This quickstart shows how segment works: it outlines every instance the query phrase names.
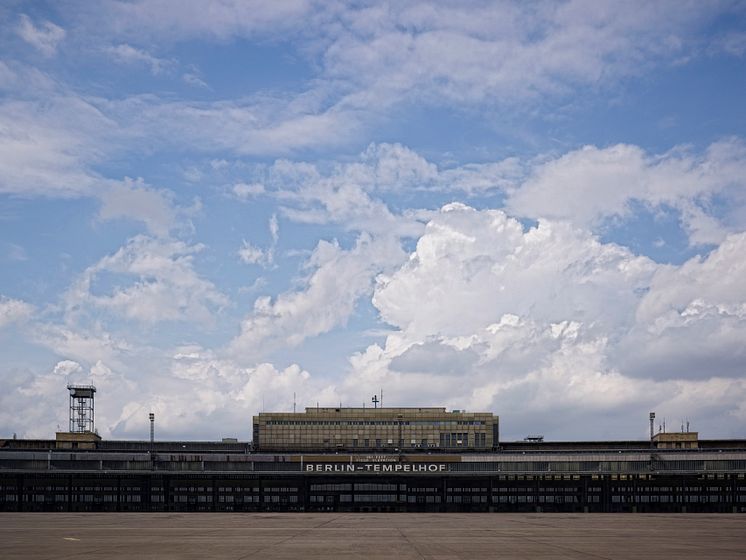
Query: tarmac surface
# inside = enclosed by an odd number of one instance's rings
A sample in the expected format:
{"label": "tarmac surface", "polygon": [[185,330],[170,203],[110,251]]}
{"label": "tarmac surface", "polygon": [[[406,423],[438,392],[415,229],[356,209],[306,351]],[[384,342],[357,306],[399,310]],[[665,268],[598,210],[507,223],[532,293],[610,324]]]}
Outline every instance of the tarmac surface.
{"label": "tarmac surface", "polygon": [[177,559],[326,559],[330,558],[463,559],[671,559],[746,559],[746,515],[666,514],[434,514],[401,513],[393,514],[310,513],[202,514],[115,513],[93,514],[37,513],[0,513],[0,558],[5,559]]}

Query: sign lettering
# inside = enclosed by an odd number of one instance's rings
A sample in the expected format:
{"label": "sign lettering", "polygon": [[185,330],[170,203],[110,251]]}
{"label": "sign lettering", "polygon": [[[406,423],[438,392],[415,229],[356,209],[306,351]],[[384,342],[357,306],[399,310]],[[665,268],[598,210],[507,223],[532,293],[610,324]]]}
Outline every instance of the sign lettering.
{"label": "sign lettering", "polygon": [[447,464],[420,463],[399,463],[395,464],[385,463],[326,463],[322,464],[316,463],[305,464],[305,472],[322,473],[392,473],[396,474],[401,473],[434,473],[447,471]]}

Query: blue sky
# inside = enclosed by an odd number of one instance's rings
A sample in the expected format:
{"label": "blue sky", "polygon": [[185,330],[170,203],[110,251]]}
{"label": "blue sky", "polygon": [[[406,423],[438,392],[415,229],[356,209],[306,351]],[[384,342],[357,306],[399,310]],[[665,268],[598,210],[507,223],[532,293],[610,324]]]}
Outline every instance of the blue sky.
{"label": "blue sky", "polygon": [[6,2],[0,8],[0,342],[3,354],[0,434],[45,437],[66,423],[66,382],[94,382],[99,388],[97,428],[105,437],[146,438],[148,412],[156,412],[161,437],[249,439],[252,413],[300,406],[365,403],[383,387],[387,405],[435,405],[498,413],[506,440],[542,432],[549,438],[644,438],[650,409],[676,427],[685,418],[706,437],[743,436],[746,428],[746,269],[746,10],[741,2],[332,2],[177,2],[154,0],[147,2]]}

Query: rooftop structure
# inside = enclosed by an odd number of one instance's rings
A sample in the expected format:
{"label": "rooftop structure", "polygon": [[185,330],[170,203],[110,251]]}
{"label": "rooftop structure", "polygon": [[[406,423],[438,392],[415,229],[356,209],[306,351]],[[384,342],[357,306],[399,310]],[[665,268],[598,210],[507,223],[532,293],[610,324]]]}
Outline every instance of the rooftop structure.
{"label": "rooftop structure", "polygon": [[255,448],[262,451],[329,451],[348,450],[371,451],[436,450],[445,451],[488,450],[495,449],[499,442],[499,418],[491,413],[474,413],[456,410],[449,412],[443,407],[395,408],[319,408],[307,407],[303,413],[261,413],[253,418],[253,436]]}
{"label": "rooftop structure", "polygon": [[698,432],[661,432],[654,435],[652,439],[653,446],[660,449],[693,449],[698,448]]}

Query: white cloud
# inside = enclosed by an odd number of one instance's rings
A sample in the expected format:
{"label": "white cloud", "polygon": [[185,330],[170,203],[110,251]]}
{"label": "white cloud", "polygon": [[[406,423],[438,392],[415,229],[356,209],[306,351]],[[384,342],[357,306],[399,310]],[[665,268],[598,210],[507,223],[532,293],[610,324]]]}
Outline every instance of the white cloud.
{"label": "white cloud", "polygon": [[660,266],[653,277],[648,290],[637,307],[635,327],[620,344],[616,361],[624,366],[624,371],[637,376],[653,376],[676,379],[699,378],[715,375],[723,377],[743,377],[746,370],[746,350],[741,342],[746,336],[746,288],[742,280],[746,271],[746,233],[728,235],[722,244],[705,258],[695,257],[680,266]]}
{"label": "white cloud", "polygon": [[[229,303],[227,298],[209,281],[200,277],[194,269],[193,262],[194,256],[205,248],[201,245],[188,245],[180,241],[136,236],[114,254],[103,258],[84,272],[79,280],[66,295],[67,313],[74,315],[92,308],[107,311],[117,316],[150,324],[166,321],[189,321],[210,326],[214,323],[214,312]],[[112,288],[97,286],[106,275],[130,283],[126,286],[116,285]]]}
{"label": "white cloud", "polygon": [[103,333],[96,335],[77,329],[38,325],[39,342],[52,347],[59,356],[65,356],[47,370],[3,370],[3,379],[9,389],[0,394],[0,426],[23,437],[49,437],[56,429],[65,429],[67,422],[67,383],[92,383],[97,387],[96,428],[104,438],[144,438],[148,430],[148,412],[155,412],[157,437],[213,439],[228,435],[251,439],[250,417],[265,405],[271,409],[290,409],[294,391],[300,403],[307,403],[316,395],[326,395],[333,403],[336,397],[332,388],[311,379],[310,374],[294,364],[282,370],[266,363],[242,368],[228,360],[198,346],[181,347],[175,351],[138,347],[136,352]]}
{"label": "white cloud", "polygon": [[250,367],[244,367],[199,346],[181,347],[163,363],[168,363],[168,374],[141,383],[138,400],[126,395],[118,399],[115,415],[111,414],[110,430],[119,437],[135,437],[148,432],[147,413],[153,411],[156,416],[156,432],[185,437],[209,437],[232,436],[247,440],[251,439],[251,416],[262,410],[292,410],[293,393],[299,403],[309,405],[311,400],[317,397],[333,402],[337,398],[333,388],[317,380],[295,363],[281,370],[270,363],[259,363]]}
{"label": "white cloud", "polygon": [[261,356],[278,348],[297,345],[307,338],[319,335],[346,323],[359,299],[371,293],[373,286],[373,277],[379,272],[398,264],[405,257],[396,237],[374,238],[363,234],[357,240],[355,246],[347,250],[343,249],[336,243],[320,241],[306,265],[312,270],[302,290],[283,293],[275,298],[260,297],[255,302],[253,311],[243,320],[240,334],[229,344],[232,355],[248,361],[256,360]]}
{"label": "white cloud", "polygon": [[241,261],[247,264],[261,264],[267,260],[264,250],[254,246],[250,243],[244,240],[241,247],[238,252],[238,255]]}
{"label": "white cloud", "polygon": [[68,324],[36,323],[30,334],[30,339],[38,344],[51,350],[57,355],[82,363],[92,363],[100,361],[111,364],[119,368],[123,366],[123,359],[132,351],[133,346],[124,339],[113,336],[98,324],[89,330]]}
{"label": "white cloud", "polygon": [[366,6],[344,10],[340,16],[348,25],[336,34],[324,53],[325,75],[330,79],[351,81],[358,88],[348,102],[361,105],[386,103],[401,98],[436,103],[444,101],[466,103],[499,99],[517,104],[534,101],[544,95],[566,94],[573,86],[592,87],[612,83],[621,76],[640,73],[652,61],[670,60],[681,52],[685,41],[698,21],[706,20],[715,9],[690,3],[685,5],[670,3],[623,5],[596,3],[591,10],[581,1],[531,6],[519,3],[489,4],[470,2],[447,6],[418,2],[405,4]]}
{"label": "white cloud", "polygon": [[90,164],[98,160],[101,154],[97,143],[112,125],[95,107],[79,99],[53,95],[42,103],[27,101],[7,100],[0,104],[0,127],[4,131],[0,137],[0,192],[19,194],[23,196],[56,196],[68,197],[92,194],[100,179],[90,168]]}
{"label": "white cloud", "polygon": [[151,74],[156,76],[172,69],[175,65],[174,61],[156,57],[144,50],[136,48],[128,44],[124,43],[116,46],[108,47],[106,51],[115,61],[125,64],[142,64],[148,67]]}
{"label": "white cloud", "polygon": [[366,232],[375,235],[411,237],[421,234],[422,229],[422,218],[416,212],[399,214],[393,213],[384,202],[372,197],[367,190],[375,187],[375,164],[352,164],[338,167],[327,173],[322,173],[315,165],[279,160],[268,169],[263,184],[268,194],[275,197],[284,205],[282,214],[294,221],[304,223],[332,223],[341,225],[349,230]]}
{"label": "white cloud", "polygon": [[209,89],[208,84],[195,73],[188,72],[182,75],[182,80],[186,83],[190,85]]}
{"label": "white cloud", "polygon": [[692,2],[669,2],[624,4],[596,3],[591,10],[584,2],[574,1],[558,4],[542,4],[463,2],[456,5],[417,1],[400,4],[369,4],[319,3],[300,0],[280,3],[212,2],[206,10],[203,2],[139,2],[110,4],[101,14],[86,14],[116,36],[176,40],[204,38],[223,41],[228,38],[286,37],[294,30],[303,30],[291,36],[305,55],[320,58],[321,78],[312,89],[334,88],[340,110],[376,109],[401,100],[431,103],[465,103],[496,100],[520,103],[543,96],[567,93],[572,86],[594,87],[615,82],[619,77],[638,74],[659,63],[678,59],[696,45],[698,27],[729,8]]}
{"label": "white cloud", "polygon": [[277,215],[273,214],[270,219],[269,223],[269,227],[271,238],[272,238],[273,246],[276,245],[279,238],[279,225]]}
{"label": "white cloud", "polygon": [[160,40],[177,40],[198,37],[210,38],[222,41],[235,37],[261,36],[284,31],[303,24],[312,6],[311,2],[304,0],[293,0],[269,3],[258,0],[220,0],[207,3],[197,0],[184,0],[176,2],[172,0],[138,0],[133,2],[108,4],[104,13],[95,15],[113,18],[114,31],[126,36],[141,37],[145,34]]}
{"label": "white cloud", "polygon": [[351,372],[339,390],[344,399],[385,386],[390,404],[442,403],[457,408],[496,410],[511,422],[503,433],[516,438],[532,428],[567,437],[617,437],[634,431],[638,420],[642,437],[646,411],[697,418],[700,427],[718,434],[726,421],[737,431],[746,425],[741,403],[746,396],[746,356],[739,341],[746,337],[746,294],[741,286],[746,234],[732,235],[707,258],[696,258],[681,266],[659,265],[616,245],[599,243],[592,235],[563,223],[543,221],[529,229],[497,210],[478,211],[458,203],[444,207],[429,223],[410,258],[394,273],[380,278],[372,299],[383,319],[394,327],[382,345],[375,344],[351,358]]}
{"label": "white cloud", "polygon": [[129,133],[138,137],[147,137],[150,143],[215,154],[226,151],[242,155],[276,155],[291,153],[297,150],[341,146],[355,137],[360,129],[361,121],[355,114],[337,110],[321,95],[298,95],[290,100],[285,96],[260,95],[236,101],[194,102],[165,100],[155,96],[143,96],[108,102],[107,108]]}
{"label": "white cloud", "polygon": [[237,253],[241,261],[247,264],[257,264],[265,266],[273,265],[274,261],[276,247],[279,237],[279,226],[276,214],[272,214],[268,225],[272,241],[270,247],[263,249],[254,246],[244,239],[241,247]]}
{"label": "white cloud", "polygon": [[[125,217],[143,222],[151,233],[163,235],[173,229],[192,210],[177,207],[170,191],[152,189],[141,179],[114,180],[104,177],[93,169],[121,148],[129,134],[92,101],[65,90],[37,71],[21,66],[8,66],[0,63],[0,81],[5,70],[5,87],[11,95],[0,106],[0,192],[28,197],[78,198],[83,197],[98,198],[101,202],[98,218],[104,220]],[[28,97],[22,100],[13,97]]]}
{"label": "white cloud", "polygon": [[[151,95],[116,103],[121,120],[150,139],[200,150],[230,150],[238,154],[275,155],[301,150],[343,146],[359,138],[360,132],[379,120],[383,111],[399,104],[446,106],[485,103],[490,107],[530,108],[547,101],[566,98],[571,92],[613,87],[621,78],[642,73],[690,55],[699,45],[701,28],[728,8],[697,3],[658,2],[619,6],[608,2],[589,9],[581,2],[529,6],[521,3],[440,5],[424,2],[390,5],[321,4],[303,1],[277,4],[212,2],[206,10],[203,2],[160,2],[108,3],[103,10],[77,14],[83,25],[98,27],[117,39],[143,41],[143,37],[166,41],[198,38],[222,41],[232,37],[292,39],[292,44],[317,72],[306,88],[283,94],[264,93],[249,99],[203,103],[164,100]],[[151,56],[124,43],[121,50],[127,58],[147,61]],[[182,76],[189,83],[202,86],[201,78],[193,71]],[[163,65],[156,59],[150,65],[156,69]]]}
{"label": "white cloud", "polygon": [[210,89],[209,85],[202,79],[202,74],[198,68],[194,65],[190,65],[189,70],[182,74],[182,81],[192,86],[208,89]]}
{"label": "white cloud", "polygon": [[[629,217],[633,202],[639,202],[653,209],[672,207],[679,211],[682,224],[694,244],[719,243],[728,231],[746,226],[738,214],[746,204],[743,195],[746,173],[746,146],[740,139],[727,139],[713,144],[701,155],[679,147],[659,156],[647,154],[638,146],[618,145],[603,149],[587,146],[537,166],[520,186],[509,191],[506,207],[517,215],[567,220],[586,227],[598,226],[602,220],[611,217]],[[711,208],[716,195],[732,202],[724,216],[716,216]]]}
{"label": "white cloud", "polygon": [[50,57],[56,54],[57,48],[59,44],[65,37],[66,33],[64,29],[53,23],[48,21],[43,21],[37,28],[27,15],[21,13],[20,22],[16,32],[28,43],[34,47],[46,57]]}
{"label": "white cloud", "polygon": [[336,172],[340,175],[348,175],[383,190],[401,190],[416,187],[433,182],[437,179],[438,171],[436,166],[408,148],[399,144],[371,144],[361,156],[362,164],[367,164],[367,168],[353,164],[342,168]]}
{"label": "white cloud", "polygon": [[47,439],[53,436],[54,432],[67,430],[68,423],[68,393],[66,387],[68,383],[94,384],[97,389],[95,426],[99,434],[107,438],[112,436],[109,426],[112,416],[119,414],[119,404],[130,398],[137,386],[131,379],[117,371],[112,370],[107,364],[101,361],[91,362],[66,359],[58,361],[50,371],[21,371],[11,372],[7,381],[11,382],[7,391],[0,394],[0,425],[17,432],[20,437],[41,438]]}
{"label": "white cloud", "polygon": [[251,439],[251,416],[262,410],[292,410],[294,392],[300,407],[314,405],[317,399],[328,404],[339,402],[334,387],[314,377],[295,363],[281,369],[269,363],[258,363],[246,368],[197,344],[171,349],[163,349],[143,357],[141,352],[130,352],[126,363],[113,363],[107,360],[75,358],[61,359],[49,370],[12,370],[2,372],[8,389],[0,394],[0,426],[23,437],[49,438],[57,428],[66,429],[68,408],[67,383],[92,383],[97,387],[96,404],[96,429],[105,438],[145,439],[149,431],[148,412],[156,413],[156,437],[160,439],[199,438],[215,440],[223,436],[239,437],[246,442]]}
{"label": "white cloud", "polygon": [[26,302],[0,295],[0,328],[17,322],[24,321],[30,318],[34,311],[34,307]]}
{"label": "white cloud", "polygon": [[82,372],[83,370],[82,366],[78,362],[71,360],[62,360],[56,364],[53,370],[54,375],[62,376],[66,378],[74,374]]}
{"label": "white cloud", "polygon": [[143,222],[152,234],[160,236],[167,236],[176,226],[178,222],[177,210],[173,201],[173,196],[169,191],[155,190],[147,186],[142,179],[135,179],[125,178],[121,183],[110,182],[111,187],[103,191],[98,195],[101,201],[101,206],[98,213],[98,218],[104,221],[123,217],[137,220]]}
{"label": "white cloud", "polygon": [[51,94],[45,101],[7,101],[0,105],[0,128],[4,129],[0,137],[0,192],[29,197],[77,198],[84,197],[97,198],[102,202],[97,218],[104,220],[125,217],[143,222],[152,233],[163,235],[174,228],[188,211],[175,205],[173,196],[169,191],[152,189],[140,179],[134,180],[128,178],[118,181],[105,178],[93,170],[94,166],[113,152],[119,140],[114,139],[116,125],[91,104],[79,98]]}
{"label": "white cloud", "polygon": [[260,183],[254,183],[250,184],[242,183],[237,183],[232,188],[233,194],[240,199],[247,200],[265,192],[264,186]]}
{"label": "white cloud", "polygon": [[[587,233],[564,224],[544,222],[525,232],[519,222],[498,210],[480,212],[460,204],[452,204],[444,207],[439,215],[429,223],[408,262],[393,277],[381,279],[373,300],[385,321],[411,333],[459,336],[487,326],[507,313],[540,317],[549,322],[563,321],[571,314],[589,323],[605,324],[636,300],[635,289],[645,286],[655,267],[652,262],[615,245],[602,245]],[[438,305],[425,305],[426,300]]]}
{"label": "white cloud", "polygon": [[[381,192],[429,191],[465,193],[469,196],[501,192],[506,194],[506,209],[516,216],[570,221],[577,226],[598,230],[612,220],[625,221],[641,206],[652,213],[674,210],[692,245],[718,243],[729,233],[746,228],[746,146],[740,138],[727,138],[712,144],[701,152],[680,145],[661,155],[646,153],[640,146],[620,144],[606,148],[586,146],[555,157],[546,156],[524,161],[512,157],[496,162],[441,168],[400,144],[371,144],[356,161],[324,167],[280,160],[267,170],[261,190],[294,205],[284,211],[293,220],[315,223],[335,222],[366,231],[399,231],[401,235],[419,235],[419,222],[427,213],[413,213],[396,216],[371,195]],[[241,192],[249,193],[259,189],[242,186]]]}

